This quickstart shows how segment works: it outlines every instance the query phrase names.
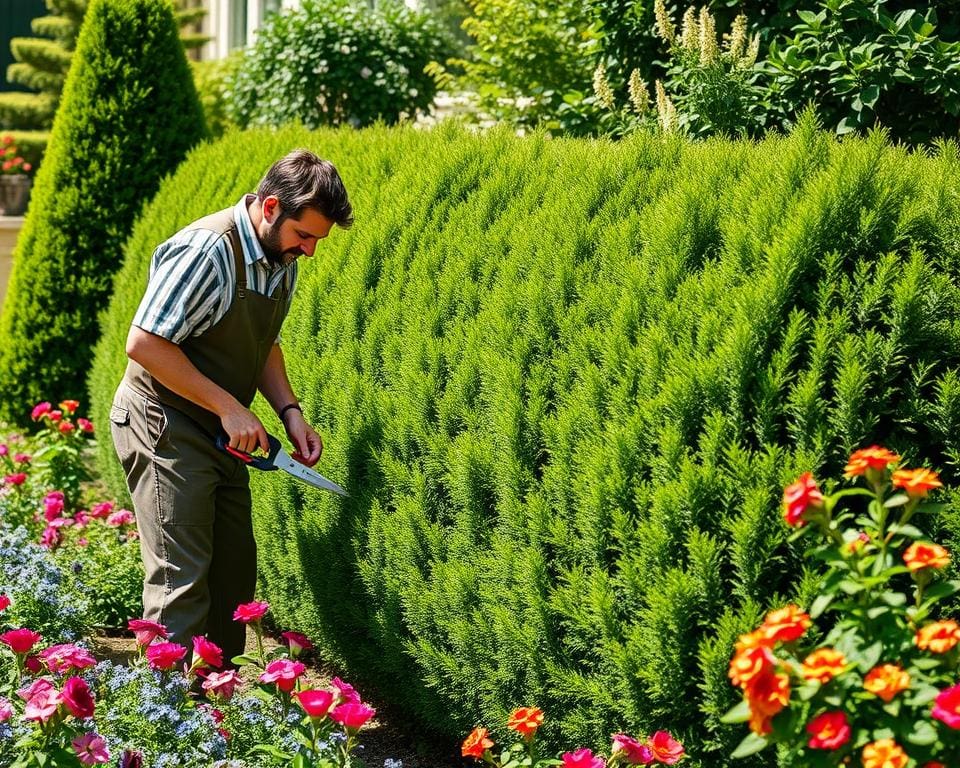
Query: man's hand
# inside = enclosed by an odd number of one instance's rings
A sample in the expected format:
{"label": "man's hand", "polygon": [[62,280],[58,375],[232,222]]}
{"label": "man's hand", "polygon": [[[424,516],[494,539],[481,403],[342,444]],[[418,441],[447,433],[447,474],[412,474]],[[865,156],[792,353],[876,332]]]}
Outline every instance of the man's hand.
{"label": "man's hand", "polygon": [[290,457],[309,467],[314,466],[320,458],[323,448],[322,440],[315,430],[307,424],[301,412],[295,409],[290,409],[284,416],[284,424],[288,437],[296,450]]}
{"label": "man's hand", "polygon": [[258,417],[248,409],[237,403],[235,407],[221,415],[221,423],[229,438],[229,447],[248,453],[253,453],[259,448],[268,453],[270,449],[267,432]]}

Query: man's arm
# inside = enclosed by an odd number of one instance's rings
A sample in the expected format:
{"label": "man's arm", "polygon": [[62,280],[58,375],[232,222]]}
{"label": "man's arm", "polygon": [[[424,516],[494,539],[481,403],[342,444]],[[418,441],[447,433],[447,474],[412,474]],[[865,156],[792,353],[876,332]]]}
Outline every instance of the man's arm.
{"label": "man's arm", "polygon": [[[275,343],[268,355],[264,369],[258,384],[258,388],[276,412],[290,404],[298,402],[294,394],[287,375],[283,356],[280,346]],[[288,436],[296,449],[294,458],[308,466],[313,466],[319,459],[323,449],[322,440],[312,427],[306,423],[302,413],[299,409],[289,409],[284,413],[282,420]]]}
{"label": "man's arm", "polygon": [[129,358],[141,365],[155,379],[175,393],[218,415],[232,447],[245,452],[254,452],[258,446],[265,451],[270,451],[266,431],[258,418],[229,393],[200,372],[190,361],[178,345],[162,337],[132,325],[126,343],[126,352]]}

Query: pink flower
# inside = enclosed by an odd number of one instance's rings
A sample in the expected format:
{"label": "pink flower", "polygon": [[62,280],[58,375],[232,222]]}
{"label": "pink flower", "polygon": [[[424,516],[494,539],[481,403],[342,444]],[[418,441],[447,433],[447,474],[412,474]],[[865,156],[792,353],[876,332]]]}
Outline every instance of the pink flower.
{"label": "pink flower", "polygon": [[98,518],[107,518],[114,509],[114,502],[106,501],[92,505],[90,512],[91,517]]}
{"label": "pink flower", "polygon": [[0,594],[0,611],[3,611],[11,605],[11,600],[9,596],[5,594]]}
{"label": "pink flower", "polygon": [[59,423],[58,430],[63,434],[68,434],[72,433],[75,429],[74,424],[69,421],[64,420]]}
{"label": "pink flower", "polygon": [[289,693],[294,687],[298,678],[304,673],[306,668],[304,664],[286,659],[279,659],[269,663],[266,667],[265,672],[260,675],[259,680],[266,683],[275,683],[280,690]]}
{"label": "pink flower", "polygon": [[296,696],[301,706],[309,717],[314,718],[320,718],[325,716],[329,711],[333,703],[333,693],[328,690],[312,690],[300,691]]}
{"label": "pink flower", "polygon": [[936,698],[932,712],[932,717],[946,724],[949,728],[956,729],[960,728],[960,683],[944,690],[940,692]]}
{"label": "pink flower", "polygon": [[613,735],[611,750],[612,755],[620,752],[627,763],[645,765],[651,764],[654,760],[651,749],[634,738],[622,733]]}
{"label": "pink flower", "polygon": [[8,455],[9,453],[9,447],[5,444],[0,444],[0,457],[4,457]]}
{"label": "pink flower", "polygon": [[361,697],[353,686],[343,681],[338,677],[334,677],[331,681],[331,685],[337,696],[337,703],[361,703]]}
{"label": "pink flower", "polygon": [[74,738],[71,743],[81,764],[87,765],[106,764],[110,759],[106,741],[95,732],[90,732]]}
{"label": "pink flower", "polygon": [[37,655],[28,655],[24,661],[24,665],[25,669],[33,674],[37,674],[41,672],[43,668],[41,661]]}
{"label": "pink flower", "polygon": [[150,645],[146,650],[146,656],[151,668],[159,670],[171,670],[185,655],[187,650],[184,646],[174,643],[167,642]]}
{"label": "pink flower", "polygon": [[27,480],[27,475],[22,472],[6,475],[3,479],[4,484],[15,486],[20,486]]}
{"label": "pink flower", "polygon": [[118,768],[142,768],[143,762],[143,754],[138,750],[134,750],[126,749],[122,754]]}
{"label": "pink flower", "polygon": [[194,656],[194,663],[199,659],[208,667],[220,668],[223,663],[223,652],[221,648],[204,636],[193,636]]}
{"label": "pink flower", "polygon": [[44,516],[47,521],[60,517],[64,509],[65,503],[65,498],[62,491],[54,491],[47,494],[43,499],[44,511]]}
{"label": "pink flower", "polygon": [[59,403],[59,407],[66,413],[71,415],[75,413],[80,404],[79,401],[73,400],[65,400]]}
{"label": "pink flower", "polygon": [[567,752],[562,755],[562,765],[566,768],[604,768],[604,762],[600,757],[595,757],[590,749],[583,748],[572,752]]}
{"label": "pink flower", "polygon": [[16,464],[29,464],[32,458],[31,455],[23,453],[18,453],[14,455],[13,460]]}
{"label": "pink flower", "polygon": [[24,719],[45,723],[56,714],[60,703],[62,699],[61,694],[51,686],[37,691],[26,703],[24,714]]}
{"label": "pink flower", "polygon": [[92,422],[85,418],[81,417],[77,419],[77,424],[80,430],[85,433],[92,434],[94,431],[94,426]]}
{"label": "pink flower", "polygon": [[269,603],[254,601],[249,603],[239,605],[236,609],[233,616],[234,620],[245,624],[258,621],[266,614],[269,609]]}
{"label": "pink flower", "polygon": [[35,680],[28,686],[17,691],[18,696],[26,702],[42,691],[49,690],[55,690],[52,680],[46,676]]}
{"label": "pink flower", "polygon": [[39,657],[43,660],[49,670],[57,674],[61,674],[72,669],[80,670],[95,666],[97,661],[87,650],[72,644],[61,644],[48,647],[39,653]]}
{"label": "pink flower", "polygon": [[134,514],[130,511],[125,509],[121,509],[109,515],[105,521],[107,525],[114,527],[120,527],[120,526],[133,523],[135,519]]}
{"label": "pink flower", "polygon": [[137,639],[137,645],[148,645],[158,638],[165,640],[170,637],[165,626],[154,621],[148,621],[145,619],[130,619],[127,623],[127,627],[134,635]]}
{"label": "pink flower", "polygon": [[48,525],[44,530],[41,536],[40,542],[40,546],[49,549],[55,549],[60,543],[62,539],[58,527],[54,525]]}
{"label": "pink flower", "polygon": [[648,740],[647,745],[652,751],[654,759],[658,762],[670,765],[677,763],[684,755],[684,747],[677,741],[667,731],[656,731]]}
{"label": "pink flower", "polygon": [[228,670],[223,672],[213,672],[207,675],[202,685],[202,688],[212,694],[228,700],[233,696],[235,689],[241,682],[235,670]]}
{"label": "pink flower", "polygon": [[75,525],[79,528],[85,527],[89,522],[92,519],[88,513],[84,510],[78,510],[75,514],[73,518]]}
{"label": "pink flower", "polygon": [[31,416],[32,421],[36,421],[46,414],[50,412],[52,408],[51,402],[41,402],[32,409]]}
{"label": "pink flower", "polygon": [[830,711],[821,714],[811,720],[806,726],[806,730],[811,736],[807,745],[812,749],[834,750],[838,749],[850,740],[852,733],[846,714],[842,711]]}
{"label": "pink flower", "polygon": [[6,722],[12,717],[13,711],[11,702],[4,698],[0,697],[0,722]]}
{"label": "pink flower", "polygon": [[290,631],[286,631],[282,633],[282,637],[287,640],[292,657],[297,657],[301,651],[313,649],[313,645],[307,637],[299,633]]}
{"label": "pink flower", "polygon": [[49,521],[48,526],[56,529],[73,525],[75,521],[70,518],[61,517],[57,517]]}
{"label": "pink flower", "polygon": [[92,717],[94,713],[95,705],[89,686],[82,678],[72,677],[66,680],[61,696],[63,702],[72,715],[80,719]]}
{"label": "pink flower", "polygon": [[50,410],[47,415],[50,420],[55,423],[60,421],[62,418],[62,411],[58,410]]}
{"label": "pink flower", "polygon": [[77,547],[84,547],[88,546],[89,542],[85,537],[79,537],[76,542]]}
{"label": "pink flower", "polygon": [[30,651],[37,642],[41,639],[41,635],[29,629],[21,628],[22,629],[10,630],[0,635],[0,641],[10,647],[15,654],[24,654]]}
{"label": "pink flower", "polygon": [[334,708],[330,714],[331,719],[339,723],[348,729],[359,729],[375,714],[376,710],[360,702],[347,702]]}

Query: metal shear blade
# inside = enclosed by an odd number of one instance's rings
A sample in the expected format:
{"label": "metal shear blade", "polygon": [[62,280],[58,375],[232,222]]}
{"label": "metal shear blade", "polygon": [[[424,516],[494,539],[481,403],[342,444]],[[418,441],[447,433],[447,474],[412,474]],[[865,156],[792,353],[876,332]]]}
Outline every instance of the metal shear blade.
{"label": "metal shear blade", "polygon": [[272,435],[268,434],[270,450],[267,456],[256,456],[230,447],[226,435],[217,436],[216,443],[218,448],[236,457],[248,465],[265,471],[282,470],[295,477],[317,488],[330,491],[343,496],[349,495],[344,488],[320,474],[293,459],[282,447],[280,441]]}

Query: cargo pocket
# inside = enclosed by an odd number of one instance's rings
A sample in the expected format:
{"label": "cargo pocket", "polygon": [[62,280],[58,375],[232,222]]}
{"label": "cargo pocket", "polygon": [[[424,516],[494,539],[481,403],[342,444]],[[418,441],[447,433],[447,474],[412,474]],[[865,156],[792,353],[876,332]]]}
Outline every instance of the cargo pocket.
{"label": "cargo pocket", "polygon": [[133,460],[131,444],[130,427],[130,415],[128,409],[115,403],[111,407],[109,418],[111,423],[110,425],[115,449],[125,473],[129,473]]}
{"label": "cargo pocket", "polygon": [[160,447],[167,437],[168,418],[163,406],[149,399],[143,398],[144,412],[147,432],[151,448],[155,451]]}

